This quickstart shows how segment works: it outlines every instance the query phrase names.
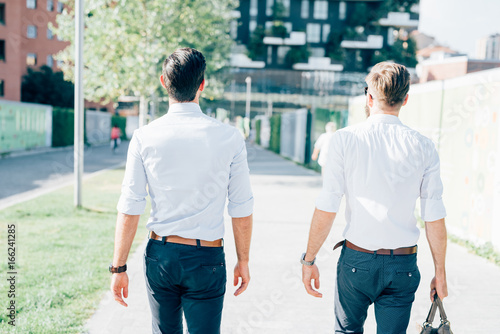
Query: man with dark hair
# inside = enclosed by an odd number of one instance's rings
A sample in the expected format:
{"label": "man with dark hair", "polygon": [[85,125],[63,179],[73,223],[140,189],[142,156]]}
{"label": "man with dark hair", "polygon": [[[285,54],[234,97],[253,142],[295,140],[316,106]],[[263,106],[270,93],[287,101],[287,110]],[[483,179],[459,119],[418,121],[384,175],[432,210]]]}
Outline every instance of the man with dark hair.
{"label": "man with dark hair", "polygon": [[182,317],[183,312],[190,334],[208,334],[219,333],[226,282],[225,257],[223,247],[224,224],[223,211],[228,197],[228,212],[231,217],[238,261],[234,270],[234,286],[241,280],[241,284],[235,292],[236,296],[245,291],[250,279],[248,263],[252,226],[253,197],[250,185],[245,142],[236,128],[226,125],[203,114],[199,106],[199,98],[205,86],[204,72],[206,67],[205,58],[199,51],[188,47],[177,50],[165,60],[160,81],[169,94],[169,110],[166,115],[135,131],[130,143],[122,192],[117,208],[119,213],[116,226],[114,258],[109,270],[113,273],[111,287],[115,300],[121,304],[127,306],[122,297],[128,297],[128,278],[126,272],[126,261],[138,224],[140,215],[145,211],[147,193],[151,198],[151,212],[147,224],[149,239],[144,256],[144,266],[152,318],[153,333],[183,334]]}
{"label": "man with dark hair", "polygon": [[307,250],[301,258],[303,283],[308,293],[316,297],[323,296],[311,286],[314,279],[315,289],[319,288],[319,271],[315,263],[315,258],[328,235],[339,208],[342,197],[346,195],[346,227],[343,235],[345,239],[334,247],[343,247],[337,266],[337,282],[335,292],[335,333],[362,333],[369,305],[374,304],[377,323],[377,333],[390,334],[406,333],[415,294],[420,282],[420,274],[417,265],[417,249],[416,244],[420,234],[414,214],[416,201],[420,196],[421,208],[421,217],[425,222],[426,234],[434,261],[435,275],[430,284],[431,301],[436,293],[442,299],[448,295],[446,282],[445,259],[447,241],[445,222],[446,213],[442,199],[443,186],[441,181],[439,157],[433,142],[416,131],[402,124],[398,117],[401,107],[407,103],[411,76],[405,66],[383,62],[374,66],[366,79],[368,85],[365,89],[366,105],[369,115],[366,122],[339,130],[332,135],[323,173],[323,189],[317,201],[311,225]]}

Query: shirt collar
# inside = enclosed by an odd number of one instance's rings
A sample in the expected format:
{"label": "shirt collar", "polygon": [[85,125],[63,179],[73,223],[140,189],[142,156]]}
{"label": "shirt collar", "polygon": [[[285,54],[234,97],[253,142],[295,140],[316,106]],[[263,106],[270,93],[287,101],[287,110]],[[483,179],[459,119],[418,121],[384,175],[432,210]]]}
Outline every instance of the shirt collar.
{"label": "shirt collar", "polygon": [[198,103],[189,102],[187,103],[175,103],[170,105],[168,110],[168,114],[179,113],[202,113],[201,109]]}
{"label": "shirt collar", "polygon": [[396,124],[402,124],[402,123],[399,118],[399,117],[393,115],[385,114],[375,114],[368,117],[367,121],[373,123],[377,123]]}

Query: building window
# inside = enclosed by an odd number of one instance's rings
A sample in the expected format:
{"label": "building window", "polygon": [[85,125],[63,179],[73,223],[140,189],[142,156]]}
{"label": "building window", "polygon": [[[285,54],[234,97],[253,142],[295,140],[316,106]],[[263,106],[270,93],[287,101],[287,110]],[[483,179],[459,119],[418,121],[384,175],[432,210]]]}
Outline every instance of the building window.
{"label": "building window", "polygon": [[57,11],[58,13],[62,13],[63,11],[63,7],[64,7],[63,3],[62,3],[59,1],[58,0],[57,7]]}
{"label": "building window", "polygon": [[4,80],[0,80],[0,97],[3,97],[4,95]]}
{"label": "building window", "polygon": [[258,15],[258,1],[256,0],[251,0],[250,3],[250,16],[255,17]]}
{"label": "building window", "polygon": [[54,1],[52,0],[47,0],[47,11],[53,11],[54,9]]}
{"label": "building window", "polygon": [[267,0],[266,3],[266,15],[268,16],[272,16],[273,14],[273,12],[274,0]]}
{"label": "building window", "polygon": [[329,36],[330,32],[330,24],[324,24],[323,27],[322,35],[322,39],[323,43],[327,43],[328,41]]}
{"label": "building window", "polygon": [[314,43],[319,43],[320,41],[321,30],[321,26],[320,24],[312,23],[308,23],[307,26],[307,42]]}
{"label": "building window", "polygon": [[37,27],[33,25],[28,25],[27,30],[27,37],[32,39],[37,38]]}
{"label": "building window", "polygon": [[315,48],[311,48],[311,57],[324,57],[325,55],[325,49],[321,47],[317,47]]}
{"label": "building window", "polygon": [[290,15],[290,0],[281,0],[281,2],[283,6],[284,11],[283,12],[283,17],[289,17]]}
{"label": "building window", "polygon": [[34,53],[28,53],[27,55],[26,62],[28,66],[36,66],[37,64],[37,55]]}
{"label": "building window", "polygon": [[301,18],[305,19],[309,18],[309,0],[302,0],[301,7]]}
{"label": "building window", "polygon": [[272,62],[273,54],[272,50],[272,46],[268,46],[267,53],[267,64],[271,64]]}
{"label": "building window", "polygon": [[5,5],[4,3],[0,3],[0,24],[5,25]]}
{"label": "building window", "polygon": [[52,32],[50,28],[47,28],[47,39],[52,40],[53,38],[54,37]]}
{"label": "building window", "polygon": [[27,0],[27,8],[32,9],[36,9],[37,7],[37,0]]}
{"label": "building window", "polygon": [[0,61],[4,61],[4,63],[6,59],[5,54],[5,40],[0,40]]}
{"label": "building window", "polygon": [[52,55],[48,55],[47,58],[47,64],[46,64],[47,66],[52,68],[54,64],[54,61]]}
{"label": "building window", "polygon": [[257,22],[254,18],[253,20],[250,20],[249,25],[250,34],[251,32],[252,34],[254,30],[255,30],[257,26]]}
{"label": "building window", "polygon": [[279,46],[277,49],[277,64],[281,65],[285,64],[285,59],[287,54],[290,50],[290,47],[286,46]]}
{"label": "building window", "polygon": [[316,19],[327,19],[328,17],[328,1],[320,0],[318,0],[314,2],[314,10],[313,17]]}
{"label": "building window", "polygon": [[339,4],[339,20],[345,20],[346,18],[346,5],[345,1],[341,1]]}

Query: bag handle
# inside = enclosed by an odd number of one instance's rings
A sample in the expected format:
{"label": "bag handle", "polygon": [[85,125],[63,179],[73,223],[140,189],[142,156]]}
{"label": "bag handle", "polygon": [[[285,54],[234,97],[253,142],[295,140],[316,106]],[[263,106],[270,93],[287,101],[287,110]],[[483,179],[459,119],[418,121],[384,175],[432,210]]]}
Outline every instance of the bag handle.
{"label": "bag handle", "polygon": [[445,311],[441,300],[436,293],[434,296],[434,300],[432,304],[428,315],[424,324],[424,325],[429,324],[429,326],[433,322],[437,308],[439,308],[441,323],[448,323],[447,316]]}

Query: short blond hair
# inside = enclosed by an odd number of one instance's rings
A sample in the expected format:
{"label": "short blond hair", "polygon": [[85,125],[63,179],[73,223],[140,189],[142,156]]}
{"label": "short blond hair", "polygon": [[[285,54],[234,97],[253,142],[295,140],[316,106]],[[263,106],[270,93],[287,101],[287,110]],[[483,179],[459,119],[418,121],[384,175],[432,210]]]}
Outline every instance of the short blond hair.
{"label": "short blond hair", "polygon": [[398,104],[403,103],[410,88],[410,74],[405,66],[398,64],[386,62],[382,62],[375,65],[367,76],[365,80],[369,87],[376,97],[379,100],[386,103],[387,105],[392,107]]}

